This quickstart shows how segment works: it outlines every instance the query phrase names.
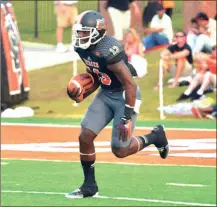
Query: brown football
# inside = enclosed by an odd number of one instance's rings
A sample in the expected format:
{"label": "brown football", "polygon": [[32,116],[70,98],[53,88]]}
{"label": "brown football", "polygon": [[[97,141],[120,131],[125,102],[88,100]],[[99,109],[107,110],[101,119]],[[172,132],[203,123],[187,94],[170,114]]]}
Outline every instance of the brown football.
{"label": "brown football", "polygon": [[[93,77],[90,73],[81,73],[83,74],[79,74],[71,78],[71,79],[68,84],[67,88],[68,94],[70,98],[78,103],[82,101],[85,98],[96,90],[99,86],[98,78],[97,77]],[[75,88],[79,88],[79,95],[76,97],[74,97],[70,96],[70,92]]]}

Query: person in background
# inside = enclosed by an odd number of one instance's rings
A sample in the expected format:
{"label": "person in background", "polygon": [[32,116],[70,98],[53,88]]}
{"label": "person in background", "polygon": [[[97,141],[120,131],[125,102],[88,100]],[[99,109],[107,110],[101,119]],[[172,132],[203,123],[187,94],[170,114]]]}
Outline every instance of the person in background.
{"label": "person in background", "polygon": [[214,104],[211,106],[203,108],[201,107],[193,106],[191,110],[193,115],[197,118],[201,119],[203,118],[216,119],[217,117],[217,105],[215,104]]}
{"label": "person in background", "polygon": [[212,49],[212,45],[210,36],[209,35],[208,31],[205,27],[199,26],[199,25],[196,18],[192,18],[191,21],[191,26],[189,31],[187,35],[187,44],[191,47],[192,51],[194,57],[196,53],[201,52],[210,54]]}
{"label": "person in background", "polygon": [[130,28],[131,18],[131,14],[130,9],[132,8],[136,14],[137,20],[140,20],[141,18],[141,12],[136,2],[137,1],[131,0],[107,0],[107,2],[105,8],[106,9],[107,9],[111,19],[113,25],[114,31],[114,37],[120,41],[124,40],[123,39],[123,36],[124,30]]}
{"label": "person in background", "polygon": [[139,37],[135,30],[136,29],[130,28],[128,29],[127,29],[124,35],[124,46],[126,53],[128,57],[128,61],[131,61],[131,58],[133,54],[134,54],[138,55],[143,56],[143,46]]}
{"label": "person in background", "polygon": [[196,17],[196,19],[200,27],[205,29],[207,31],[208,35],[210,38],[211,42],[211,46],[217,45],[216,44],[216,20],[213,19],[208,17],[206,13],[200,12],[199,12]]}
{"label": "person in background", "polygon": [[196,41],[199,34],[199,26],[197,22],[196,18],[192,18],[190,22],[190,26],[189,30],[187,34],[187,43],[191,48],[192,50],[192,52],[195,47]]}
{"label": "person in background", "polygon": [[201,52],[209,54],[211,54],[212,50],[212,44],[210,36],[209,38],[209,33],[207,29],[203,27],[199,27],[199,34],[196,39],[195,45],[192,51],[193,52],[193,56],[194,56],[198,53]]}
{"label": "person in background", "polygon": [[[209,86],[211,86],[211,89],[214,90],[216,89],[216,46],[214,46],[211,55],[209,55],[202,53],[197,54],[195,58],[195,63],[197,70],[197,72],[191,83],[184,93],[183,92],[177,100],[178,101],[180,101],[185,100],[191,98],[191,100],[195,100],[199,99],[203,96],[205,91],[209,89]],[[194,93],[195,88],[196,89],[196,93]]]}
{"label": "person in background", "polygon": [[143,53],[143,46],[139,37],[137,33],[134,28],[131,28],[127,29],[124,35],[124,45],[125,51],[128,57],[128,61],[132,64],[135,69],[137,74],[140,78],[144,76],[147,72],[147,62],[145,58],[143,58],[144,54]]}
{"label": "person in background", "polygon": [[145,48],[146,49],[150,49],[158,45],[165,45],[171,43],[172,43],[173,35],[173,31],[172,24],[171,20],[169,16],[165,14],[165,10],[161,4],[158,4],[157,7],[157,13],[152,19],[150,26],[150,28],[145,28],[145,34],[147,35],[142,41]]}
{"label": "person in background", "polygon": [[[53,3],[55,3],[55,12],[57,19],[57,25],[56,34],[57,42],[56,51],[59,52],[66,52],[68,49],[63,43],[63,36],[64,28],[69,27],[67,26],[72,26],[75,22],[78,15],[77,5],[76,5],[78,1],[72,0],[74,1],[67,0],[69,1],[65,1],[57,0]],[[74,51],[74,47],[71,45],[69,49],[71,51]]]}
{"label": "person in background", "polygon": [[[171,45],[161,53],[161,60],[163,63],[163,72],[165,73],[166,71],[172,74],[173,78],[174,78],[173,82],[169,87],[169,88],[173,88],[179,85],[179,79],[180,77],[184,77],[191,76],[193,68],[193,61],[192,52],[190,47],[186,42],[186,36],[185,32],[181,31],[177,32],[176,32],[175,36],[176,40],[176,44],[172,45]],[[155,86],[154,90],[158,90],[159,85]],[[174,63],[175,60],[175,65]]]}
{"label": "person in background", "polygon": [[157,8],[159,0],[148,0],[147,6],[144,8],[142,17],[143,23],[143,27],[145,28],[149,26],[149,24],[154,16],[157,12]]}
{"label": "person in background", "polygon": [[174,0],[168,0],[170,1],[162,0],[161,1],[161,3],[163,7],[164,7],[166,11],[164,12],[171,18],[172,18],[173,10],[175,6]]}

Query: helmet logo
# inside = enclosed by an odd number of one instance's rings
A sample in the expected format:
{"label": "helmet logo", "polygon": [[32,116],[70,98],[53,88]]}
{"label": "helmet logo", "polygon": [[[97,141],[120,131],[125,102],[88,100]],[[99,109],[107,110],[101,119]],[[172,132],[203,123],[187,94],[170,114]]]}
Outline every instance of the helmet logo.
{"label": "helmet logo", "polygon": [[100,56],[100,53],[98,52],[94,53],[97,55],[95,56]]}
{"label": "helmet logo", "polygon": [[105,20],[103,19],[97,19],[96,22],[96,29],[99,30],[106,29],[105,22]]}

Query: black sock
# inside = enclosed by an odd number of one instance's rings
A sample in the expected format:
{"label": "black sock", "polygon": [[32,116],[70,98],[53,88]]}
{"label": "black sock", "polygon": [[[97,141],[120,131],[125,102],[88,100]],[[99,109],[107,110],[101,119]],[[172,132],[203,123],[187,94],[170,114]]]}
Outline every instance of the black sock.
{"label": "black sock", "polygon": [[94,170],[95,166],[94,165],[95,161],[82,161],[81,159],[81,164],[83,169],[84,175],[84,179],[85,177],[84,182],[86,184],[92,184],[96,182],[95,179],[95,168]]}
{"label": "black sock", "polygon": [[152,133],[142,136],[139,136],[139,137],[142,141],[143,145],[142,149],[143,149],[148,146],[152,144],[155,144],[157,139],[157,138],[156,134],[152,132]]}

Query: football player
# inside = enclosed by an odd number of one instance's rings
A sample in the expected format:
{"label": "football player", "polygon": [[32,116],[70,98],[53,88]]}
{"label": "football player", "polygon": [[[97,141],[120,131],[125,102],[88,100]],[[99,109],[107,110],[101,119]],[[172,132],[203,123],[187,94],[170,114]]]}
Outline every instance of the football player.
{"label": "football player", "polygon": [[[84,177],[84,182],[79,188],[66,195],[67,198],[75,198],[92,197],[97,195],[99,190],[95,177],[95,155],[94,140],[102,129],[106,127],[112,119],[113,123],[111,141],[111,145],[113,154],[120,159],[136,153],[142,150],[153,143],[159,151],[161,158],[165,159],[169,151],[169,147],[164,128],[162,125],[157,125],[150,133],[143,136],[131,136],[135,127],[138,110],[141,99],[140,90],[132,78],[137,75],[135,70],[127,60],[127,56],[121,43],[113,37],[106,35],[106,29],[105,20],[101,14],[95,11],[87,11],[82,13],[73,28],[74,34],[73,34],[75,50],[85,64],[89,73],[98,76],[101,88],[88,108],[86,113],[81,123],[81,132],[79,137],[80,155],[81,164],[83,169]],[[76,97],[80,92],[76,89],[67,94],[71,97]]]}

